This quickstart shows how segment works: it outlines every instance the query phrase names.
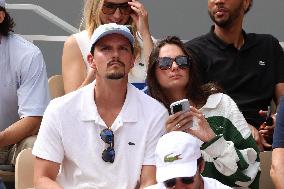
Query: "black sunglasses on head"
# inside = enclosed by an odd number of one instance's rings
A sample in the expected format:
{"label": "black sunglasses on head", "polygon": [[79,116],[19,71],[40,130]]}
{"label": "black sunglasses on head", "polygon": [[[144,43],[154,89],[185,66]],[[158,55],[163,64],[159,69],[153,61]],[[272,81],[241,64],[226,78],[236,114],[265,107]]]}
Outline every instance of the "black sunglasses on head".
{"label": "black sunglasses on head", "polygon": [[192,177],[186,177],[174,178],[167,180],[163,182],[166,188],[171,188],[175,186],[176,184],[176,180],[179,179],[180,179],[180,181],[184,184],[188,185],[193,183],[194,181],[194,176]]}
{"label": "black sunglasses on head", "polygon": [[183,55],[179,56],[178,56],[174,58],[166,57],[159,57],[158,60],[159,68],[162,70],[166,70],[171,68],[174,61],[175,61],[179,68],[181,69],[185,69],[190,67],[191,63],[191,58],[187,56]]}
{"label": "black sunglasses on head", "polygon": [[121,14],[126,15],[130,15],[133,11],[132,9],[127,2],[125,3],[119,3],[119,4],[107,2],[108,3],[104,3],[102,8],[102,12],[107,15],[111,15],[114,14],[118,7],[119,9],[121,13]]}
{"label": "black sunglasses on head", "polygon": [[115,152],[113,146],[114,148],[114,135],[112,130],[108,129],[105,129],[101,131],[100,136],[102,140],[106,143],[110,145],[110,146],[105,149],[102,153],[102,159],[106,162],[108,162],[113,163],[115,158]]}

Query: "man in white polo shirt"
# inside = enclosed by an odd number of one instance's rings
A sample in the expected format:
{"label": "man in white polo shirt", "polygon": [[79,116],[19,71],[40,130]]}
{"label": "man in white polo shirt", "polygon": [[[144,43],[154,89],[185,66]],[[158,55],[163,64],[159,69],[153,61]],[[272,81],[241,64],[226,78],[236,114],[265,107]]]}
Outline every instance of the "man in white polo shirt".
{"label": "man in white polo shirt", "polygon": [[[41,51],[36,46],[17,35],[12,33],[14,25],[14,22],[5,8],[5,0],[0,0],[0,170],[9,170],[14,167],[9,164],[13,164],[16,156],[22,149],[32,147],[35,139],[34,135],[38,132],[43,114],[49,102],[49,95],[46,68]],[[0,176],[2,178],[2,173],[1,171]]]}
{"label": "man in white polo shirt", "polygon": [[33,149],[33,153],[36,157],[35,166],[35,187],[40,188],[58,188],[79,189],[87,188],[110,189],[133,189],[137,187],[143,188],[148,185],[155,183],[155,164],[154,153],[157,142],[164,132],[164,127],[168,114],[166,109],[158,102],[137,89],[128,82],[128,74],[133,66],[135,58],[134,45],[134,37],[126,26],[111,23],[99,26],[93,33],[90,43],[90,53],[87,58],[91,67],[96,70],[96,79],[93,83],[52,101],[45,112],[37,140]]}
{"label": "man in white polo shirt", "polygon": [[200,147],[196,138],[189,134],[184,132],[178,131],[172,131],[172,132],[165,134],[158,142],[155,155],[156,157],[157,175],[156,173],[158,184],[147,187],[144,189],[168,189],[172,188],[179,189],[231,189],[231,188],[214,179],[206,177],[202,177],[201,174],[204,171],[205,163],[201,155]]}

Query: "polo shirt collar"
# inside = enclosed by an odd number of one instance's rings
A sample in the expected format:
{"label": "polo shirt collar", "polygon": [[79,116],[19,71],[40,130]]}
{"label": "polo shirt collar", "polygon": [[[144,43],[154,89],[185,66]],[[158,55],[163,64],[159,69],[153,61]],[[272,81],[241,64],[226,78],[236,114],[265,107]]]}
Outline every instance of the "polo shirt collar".
{"label": "polo shirt collar", "polygon": [[[85,88],[86,89],[82,88],[82,99],[80,115],[82,121],[95,121],[96,123],[100,123],[101,119],[98,112],[97,107],[94,100],[94,91],[96,80],[90,84],[85,87]],[[121,121],[124,122],[137,122],[138,118],[138,104],[135,97],[135,87],[130,84],[128,84],[126,98],[122,108],[121,111],[118,116]]]}
{"label": "polo shirt collar", "polygon": [[[232,44],[228,44],[226,43],[217,36],[214,32],[214,27],[215,29],[214,25],[212,25],[209,33],[206,35],[209,41],[210,41],[217,45],[220,49],[224,50],[229,47],[231,47],[234,45]],[[245,31],[243,29],[242,31],[244,38],[245,42],[245,46],[247,42],[247,35]]]}
{"label": "polo shirt collar", "polygon": [[81,107],[81,109],[79,113],[82,121],[92,121],[97,120],[98,122],[99,118],[97,108],[94,99],[94,90],[96,81],[94,80],[92,83],[78,90],[82,90]]}
{"label": "polo shirt collar", "polygon": [[206,103],[201,109],[207,109],[207,108],[209,109],[213,109],[217,107],[221,100],[223,95],[222,93],[215,93],[217,94],[213,94],[209,96]]}

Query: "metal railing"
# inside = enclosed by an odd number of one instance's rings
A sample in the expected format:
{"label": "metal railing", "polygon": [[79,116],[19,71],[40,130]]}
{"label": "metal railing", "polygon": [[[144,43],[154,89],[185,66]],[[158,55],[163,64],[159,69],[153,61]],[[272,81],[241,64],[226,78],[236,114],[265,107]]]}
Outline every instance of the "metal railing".
{"label": "metal railing", "polygon": [[[55,15],[43,8],[37,5],[31,4],[10,4],[6,3],[6,8],[12,10],[29,10],[33,11],[37,14],[44,18],[48,21],[56,25],[62,29],[70,34],[77,33],[79,30],[73,26]],[[57,36],[39,35],[22,35],[23,37],[32,42],[36,40],[37,41],[56,41],[58,42],[65,41],[68,36]]]}
{"label": "metal railing", "polygon": [[[79,30],[73,26],[55,15],[43,8],[37,5],[31,4],[10,4],[6,3],[6,8],[9,9],[14,10],[12,9],[21,10],[31,10],[33,11],[47,20],[52,23],[53,23],[70,34],[77,33]],[[67,37],[68,36],[56,36],[38,35],[21,35],[24,37],[29,40],[33,42],[34,40],[45,41],[65,41]],[[284,42],[280,42],[280,44],[284,50]],[[182,40],[185,41],[187,40]]]}

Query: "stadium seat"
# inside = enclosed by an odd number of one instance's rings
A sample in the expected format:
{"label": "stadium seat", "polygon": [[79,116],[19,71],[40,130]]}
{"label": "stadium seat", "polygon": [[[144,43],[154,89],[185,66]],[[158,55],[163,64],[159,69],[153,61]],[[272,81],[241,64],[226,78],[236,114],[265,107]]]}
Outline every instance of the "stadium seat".
{"label": "stadium seat", "polygon": [[260,185],[259,189],[274,189],[274,184],[273,186],[272,180],[270,176],[270,170],[272,158],[272,151],[265,151],[260,153],[260,162],[261,172],[259,185]]}
{"label": "stadium seat", "polygon": [[33,188],[33,184],[34,168],[34,161],[35,157],[32,154],[32,149],[28,148],[30,149],[26,149],[20,152],[16,159],[15,172],[15,189],[20,189]]}
{"label": "stadium seat", "polygon": [[64,89],[63,80],[62,75],[54,75],[52,76],[48,79],[48,83],[50,92],[51,99],[53,99],[64,95],[65,94]]}

